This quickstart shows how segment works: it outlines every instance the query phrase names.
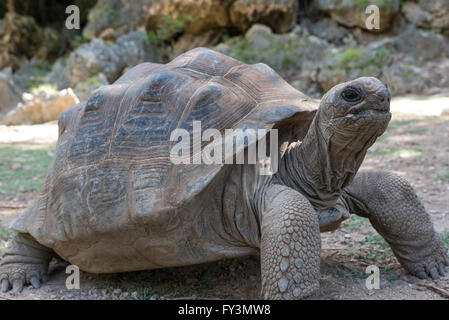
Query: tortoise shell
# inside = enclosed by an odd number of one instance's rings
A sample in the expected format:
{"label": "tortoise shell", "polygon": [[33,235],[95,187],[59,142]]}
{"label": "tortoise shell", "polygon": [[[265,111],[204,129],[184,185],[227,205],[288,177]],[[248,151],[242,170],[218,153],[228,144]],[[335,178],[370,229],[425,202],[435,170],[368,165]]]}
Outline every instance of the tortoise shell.
{"label": "tortoise shell", "polygon": [[[43,244],[51,246],[54,241],[66,241],[94,236],[95,232],[110,232],[115,230],[132,229],[135,223],[174,224],[169,213],[191,199],[208,185],[224,165],[190,164],[173,164],[170,160],[170,150],[176,142],[170,140],[171,132],[180,127],[192,134],[192,121],[201,121],[201,129],[214,128],[223,133],[225,129],[270,129],[274,127],[282,128],[284,132],[306,132],[317,107],[317,103],[292,87],[267,65],[261,64],[248,65],[225,55],[206,48],[197,48],[183,54],[167,64],[143,63],[129,70],[113,84],[97,89],[86,102],[71,107],[62,113],[59,119],[59,137],[55,154],[44,187],[38,200],[16,220],[12,227],[21,232],[27,232]],[[203,142],[202,148],[210,142]]]}

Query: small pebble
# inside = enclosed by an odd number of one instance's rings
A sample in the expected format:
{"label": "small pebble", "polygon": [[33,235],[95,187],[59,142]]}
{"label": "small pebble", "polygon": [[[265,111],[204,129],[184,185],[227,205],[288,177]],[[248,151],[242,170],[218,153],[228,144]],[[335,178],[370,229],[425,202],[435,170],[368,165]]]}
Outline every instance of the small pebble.
{"label": "small pebble", "polygon": [[127,292],[125,292],[121,294],[120,298],[123,299],[127,299],[129,295],[129,293]]}

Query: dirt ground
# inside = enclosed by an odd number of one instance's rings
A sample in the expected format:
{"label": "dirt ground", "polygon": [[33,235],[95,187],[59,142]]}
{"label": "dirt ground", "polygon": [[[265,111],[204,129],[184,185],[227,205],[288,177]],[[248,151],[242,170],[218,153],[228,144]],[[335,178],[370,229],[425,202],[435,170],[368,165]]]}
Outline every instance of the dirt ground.
{"label": "dirt ground", "polygon": [[[0,294],[0,299],[167,299],[257,299],[260,287],[259,257],[248,257],[200,265],[167,269],[107,275],[98,275],[81,272],[81,288],[77,290],[66,290],[65,262],[53,261],[51,278],[38,290],[27,287],[21,295]],[[422,281],[405,273],[388,247],[365,219],[353,215],[336,231],[322,234],[321,290],[309,299],[383,299],[387,300],[396,299],[449,299],[449,275],[437,281]],[[449,238],[449,117],[395,113],[387,131],[370,150],[363,165],[364,169],[388,169],[404,176],[411,182],[432,218],[435,227],[448,246]],[[43,150],[51,157],[57,134],[56,122],[38,126],[0,127],[0,147],[11,147],[29,150]],[[0,181],[0,249],[5,246],[10,235],[7,226],[37,196],[37,190],[30,190],[29,185],[18,183],[17,188],[13,190],[5,188],[5,184],[14,183],[15,175],[8,181]],[[380,289],[367,290],[365,268],[373,264],[379,267],[381,276]],[[24,170],[28,165],[18,166],[10,165],[0,170]],[[19,179],[29,180],[26,176],[17,175]]]}

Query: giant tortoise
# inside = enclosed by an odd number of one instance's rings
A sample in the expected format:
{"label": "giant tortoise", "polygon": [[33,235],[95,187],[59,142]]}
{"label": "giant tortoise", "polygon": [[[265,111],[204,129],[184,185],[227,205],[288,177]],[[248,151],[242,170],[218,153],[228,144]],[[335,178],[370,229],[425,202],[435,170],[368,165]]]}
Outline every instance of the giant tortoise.
{"label": "giant tortoise", "polygon": [[[261,275],[261,297],[268,299],[297,299],[311,295],[319,288],[320,268],[320,232],[333,230],[352,213],[366,217],[389,244],[402,266],[416,276],[435,279],[444,274],[444,266],[449,264],[443,244],[435,230],[429,216],[409,183],[402,177],[387,171],[358,171],[369,147],[384,133],[390,120],[390,94],[387,86],[376,78],[364,77],[336,85],[317,101],[296,90],[265,64],[248,65],[210,49],[198,48],[181,55],[167,64],[143,63],[129,70],[113,84],[97,89],[86,102],[72,106],[60,115],[57,148],[42,191],[37,199],[11,225],[17,234],[5,250],[0,265],[1,290],[20,292],[26,283],[39,287],[48,269],[49,261],[56,255],[87,272],[110,273],[189,265],[260,253]],[[194,135],[194,121],[201,122],[201,130],[214,129],[226,138],[225,130],[232,129],[243,135],[247,132],[263,132],[256,136],[244,136],[243,149],[231,144],[231,158],[226,161],[201,161],[204,148],[220,145],[213,137],[188,144],[189,155],[175,163],[171,157],[173,149],[181,141],[171,136],[177,128]],[[277,145],[278,167],[262,172],[263,161],[250,162],[248,149],[269,136],[271,145]],[[234,162],[243,151],[244,162]]]}

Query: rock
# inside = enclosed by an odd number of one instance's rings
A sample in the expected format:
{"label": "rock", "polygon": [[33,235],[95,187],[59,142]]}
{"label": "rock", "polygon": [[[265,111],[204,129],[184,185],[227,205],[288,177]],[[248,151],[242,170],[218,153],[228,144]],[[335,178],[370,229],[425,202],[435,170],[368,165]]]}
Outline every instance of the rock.
{"label": "rock", "polygon": [[[313,2],[314,6],[319,10],[329,14],[332,19],[341,24],[348,27],[359,27],[372,32],[381,32],[389,29],[394,17],[398,12],[400,7],[400,0],[391,0],[387,1],[379,0],[368,1],[350,0],[339,1],[331,0],[318,0]],[[366,21],[369,15],[364,12],[369,5],[376,5],[379,9],[379,29],[368,29],[366,25]]]}
{"label": "rock", "polygon": [[20,68],[16,70],[12,77],[14,81],[15,85],[24,91],[30,91],[46,82],[46,76],[51,72],[51,67],[49,63],[35,58],[30,59],[32,60],[28,60],[22,64]]}
{"label": "rock", "polygon": [[345,38],[351,37],[351,34],[345,29],[337,25],[337,23],[329,19],[321,19],[315,22],[314,22],[309,19],[304,19],[304,24],[312,35],[330,42],[338,44],[342,44],[345,42]]}
{"label": "rock", "polygon": [[229,13],[232,26],[244,31],[248,29],[255,23],[263,24],[268,26],[277,33],[283,33],[291,30],[295,26],[298,7],[298,1],[294,0],[237,0],[230,6]]}
{"label": "rock", "polygon": [[393,38],[395,48],[402,53],[415,59],[415,63],[420,63],[432,59],[448,55],[448,54],[444,45],[447,40],[444,36],[410,26],[407,26],[399,35]]}
{"label": "rock", "polygon": [[6,125],[12,125],[32,123],[40,123],[58,119],[59,114],[67,108],[80,102],[71,88],[59,91],[43,90],[33,93],[24,93],[22,96],[22,102],[18,103],[16,107],[4,116],[2,123]]}
{"label": "rock", "polygon": [[126,67],[132,67],[140,63],[145,62],[157,62],[157,55],[156,48],[152,45],[145,41],[145,36],[146,32],[145,29],[140,29],[140,30],[129,33],[117,39],[114,45],[112,45],[114,51],[117,55],[123,59]]}
{"label": "rock", "polygon": [[83,30],[83,36],[88,39],[91,39],[102,36],[106,39],[117,38],[138,28],[144,26],[145,17],[147,10],[145,3],[152,1],[142,0],[129,1],[123,0],[99,0],[95,6],[89,11],[87,24]]}
{"label": "rock", "polygon": [[116,53],[112,45],[110,45],[101,39],[95,38],[88,43],[81,46],[71,53],[67,61],[66,70],[69,81],[69,86],[74,87],[78,84],[85,81],[92,76],[101,72],[112,82],[117,78],[125,66],[124,60]]}
{"label": "rock", "polygon": [[440,31],[449,31],[449,1],[445,0],[436,0],[430,1],[420,0],[416,2],[408,1],[404,3],[402,7],[402,11],[405,15],[406,19],[417,26],[428,28],[436,29]]}
{"label": "rock", "polygon": [[381,79],[386,82],[387,82],[393,94],[397,95],[408,94],[422,94],[431,95],[445,92],[449,86],[449,59],[443,59],[433,60],[419,66],[418,67],[413,59],[404,59],[401,61],[396,61],[390,66],[384,69]]}
{"label": "rock", "polygon": [[208,47],[213,46],[219,43],[225,31],[224,29],[213,29],[215,30],[210,30],[198,35],[186,34],[181,35],[177,40],[171,49],[169,54],[170,56],[170,60],[187,51],[194,48],[201,47]]}
{"label": "rock", "polygon": [[7,112],[21,101],[21,97],[23,92],[15,85],[13,81],[11,68],[6,68],[0,72],[0,115]]}
{"label": "rock", "polygon": [[[187,33],[196,34],[219,27],[225,27],[229,25],[229,16],[227,12],[229,7],[234,0],[224,0],[220,1],[212,0],[198,0],[194,1],[186,0],[138,0],[134,1],[120,0],[99,0],[97,4],[91,11],[88,18],[88,23],[83,32],[84,37],[91,39],[106,34],[111,38],[111,32],[106,32],[107,29],[113,29],[113,36],[116,38],[129,32],[144,26],[149,30],[157,31],[159,25],[164,24],[169,28],[174,26],[175,24],[182,25]],[[189,17],[193,17],[193,21],[190,21]]]}
{"label": "rock", "polygon": [[92,92],[101,87],[109,84],[107,79],[105,75],[102,73],[100,73],[96,75],[89,78],[85,81],[77,84],[75,88],[73,90],[81,102],[86,101],[87,101],[90,96],[91,96]]}
{"label": "rock", "polygon": [[257,63],[261,62],[267,64],[278,72],[283,73],[298,73],[304,69],[315,69],[316,67],[325,56],[326,51],[329,47],[326,42],[314,36],[309,36],[294,31],[286,34],[273,34],[270,28],[266,26],[256,24],[251,27],[244,37],[234,37],[215,47],[216,50],[248,63]]}
{"label": "rock", "polygon": [[381,80],[388,84],[390,90],[393,95],[416,94],[421,94],[426,86],[426,85],[430,85],[430,81],[422,77],[422,73],[421,69],[417,67],[410,64],[407,64],[397,61],[387,68],[385,68],[381,78]]}
{"label": "rock", "polygon": [[66,71],[67,62],[67,58],[59,58],[55,63],[51,71],[46,77],[46,82],[55,86],[60,90],[61,90],[70,86],[69,75]]}
{"label": "rock", "polygon": [[165,35],[168,39],[177,33],[185,33],[197,35],[211,30],[223,28],[237,29],[244,32],[252,25],[256,23],[263,23],[273,28],[276,32],[287,32],[295,25],[298,4],[296,0],[194,0],[138,0],[134,1],[120,0],[99,0],[95,7],[89,12],[88,23],[83,32],[84,37],[91,39],[96,38],[113,39],[142,27],[155,32],[163,26],[164,32],[169,33]]}
{"label": "rock", "polygon": [[128,299],[129,297],[129,293],[127,292],[125,292],[120,295],[120,299]]}
{"label": "rock", "polygon": [[9,66],[15,70],[21,66],[28,59],[34,58],[45,59],[55,57],[61,48],[61,44],[58,38],[58,34],[53,29],[47,28],[41,28],[36,22],[33,17],[26,16],[22,16],[12,12],[8,12],[0,22],[0,69]]}
{"label": "rock", "polygon": [[424,81],[426,82],[430,81],[430,84],[426,83],[425,94],[434,94],[442,92],[447,92],[449,85],[449,59],[447,58],[445,59],[433,60],[426,63],[420,70],[420,74]]}
{"label": "rock", "polygon": [[120,296],[122,292],[122,291],[119,287],[118,289],[114,289],[113,291],[113,295],[118,296]]}
{"label": "rock", "polygon": [[257,48],[269,48],[271,44],[271,41],[275,40],[275,37],[272,32],[270,28],[266,26],[257,24],[252,27],[246,34],[246,38],[250,44],[255,46]]}
{"label": "rock", "polygon": [[144,40],[145,32],[142,28],[141,30],[131,32],[117,39],[116,43],[110,43],[98,38],[94,38],[88,43],[81,46],[71,53],[67,60],[65,72],[70,87],[76,87],[79,83],[84,82],[93,76],[103,73],[109,83],[115,81],[125,68],[134,66],[145,61],[157,61],[156,49]]}

